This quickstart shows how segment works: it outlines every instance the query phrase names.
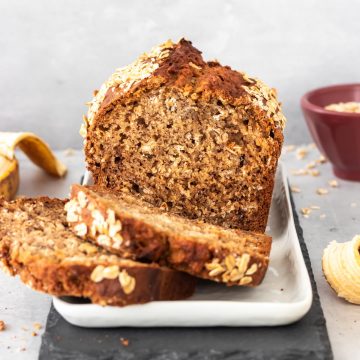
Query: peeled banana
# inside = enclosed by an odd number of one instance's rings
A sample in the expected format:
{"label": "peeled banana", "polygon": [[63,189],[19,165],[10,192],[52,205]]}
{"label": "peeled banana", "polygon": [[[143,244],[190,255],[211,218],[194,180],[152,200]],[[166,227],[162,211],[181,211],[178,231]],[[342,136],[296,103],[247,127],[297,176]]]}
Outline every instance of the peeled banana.
{"label": "peeled banana", "polygon": [[19,166],[18,161],[15,156],[15,150],[17,146],[28,156],[30,160],[50,174],[54,176],[61,177],[65,175],[67,170],[65,166],[55,157],[50,148],[44,141],[33,133],[25,132],[0,132],[0,196],[1,196],[8,200],[15,197],[19,184]]}
{"label": "peeled banana", "polygon": [[334,289],[338,296],[343,298],[352,303],[356,304],[360,304],[360,235],[356,235],[351,241],[343,243],[338,243],[335,241],[331,242],[324,251],[322,262],[323,271],[326,278],[331,287]]}

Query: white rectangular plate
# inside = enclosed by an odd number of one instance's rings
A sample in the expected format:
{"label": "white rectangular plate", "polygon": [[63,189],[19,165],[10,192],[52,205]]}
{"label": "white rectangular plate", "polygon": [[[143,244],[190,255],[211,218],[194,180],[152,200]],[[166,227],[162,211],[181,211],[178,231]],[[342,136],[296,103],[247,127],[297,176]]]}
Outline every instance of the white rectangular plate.
{"label": "white rectangular plate", "polygon": [[[294,223],[285,170],[281,164],[278,168],[267,230],[273,239],[269,268],[262,284],[256,288],[228,287],[220,284],[204,281],[199,282],[195,293],[190,299],[179,301],[156,301],[141,305],[133,305],[122,307],[101,306],[92,304],[73,298],[53,298],[53,302],[56,309],[66,320],[72,324],[85,327],[116,327],[125,326],[140,327],[173,326],[266,326],[285,325],[296,321],[303,317],[309,310],[312,302],[312,292],[311,285],[300,247]],[[89,182],[88,174],[84,181]]]}

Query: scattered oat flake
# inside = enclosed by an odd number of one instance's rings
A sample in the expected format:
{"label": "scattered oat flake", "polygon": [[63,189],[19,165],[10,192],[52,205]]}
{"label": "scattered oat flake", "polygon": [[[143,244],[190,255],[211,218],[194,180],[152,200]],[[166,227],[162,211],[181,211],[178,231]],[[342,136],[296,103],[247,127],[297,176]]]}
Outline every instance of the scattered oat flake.
{"label": "scattered oat flake", "polygon": [[73,156],[75,154],[75,150],[71,148],[67,148],[69,149],[65,149],[63,152],[64,156]]}
{"label": "scattered oat flake", "polygon": [[310,214],[312,211],[310,208],[303,208],[302,207],[301,212],[304,216],[304,217],[308,218]]}
{"label": "scattered oat flake", "polygon": [[314,210],[319,210],[320,208],[320,206],[315,205],[311,205],[310,208]]}
{"label": "scattered oat flake", "polygon": [[6,329],[6,325],[4,321],[0,320],[0,331],[4,331]]}
{"label": "scattered oat flake", "polygon": [[316,149],[317,148],[315,143],[311,143],[307,146],[311,149]]}
{"label": "scattered oat flake", "polygon": [[318,188],[316,191],[317,194],[320,195],[325,195],[329,193],[328,189],[322,188]]}
{"label": "scattered oat flake", "polygon": [[294,170],[293,169],[292,174],[297,176],[302,175],[306,175],[310,172],[308,170],[304,169],[297,169],[299,170]]}
{"label": "scattered oat flake", "polygon": [[299,160],[303,159],[307,156],[308,152],[308,150],[307,149],[302,147],[303,148],[299,148],[296,152],[296,156]]}
{"label": "scattered oat flake", "polygon": [[327,162],[327,160],[322,154],[319,159],[316,160],[316,163],[323,164]]}
{"label": "scattered oat flake", "polygon": [[291,152],[295,150],[296,146],[295,148],[295,145],[286,145],[285,147],[284,145],[284,150],[287,152]]}
{"label": "scattered oat flake", "polygon": [[126,347],[129,345],[129,339],[125,338],[122,338],[121,336],[120,340],[121,344]]}
{"label": "scattered oat flake", "polygon": [[320,175],[320,171],[316,169],[312,170],[309,171],[309,172],[311,176],[315,176],[316,177]]}
{"label": "scattered oat flake", "polygon": [[302,190],[298,187],[294,186],[291,187],[291,192],[296,193],[300,193],[301,191]]}
{"label": "scattered oat flake", "polygon": [[316,167],[316,163],[314,162],[309,162],[311,163],[307,164],[306,168],[308,169],[312,169]]}
{"label": "scattered oat flake", "polygon": [[26,326],[22,326],[21,328],[23,331],[27,331],[30,329]]}
{"label": "scattered oat flake", "polygon": [[321,219],[322,219],[326,218],[326,214],[322,214],[318,217]]}
{"label": "scattered oat flake", "polygon": [[39,330],[42,329],[42,324],[38,322],[34,322],[36,323],[33,323],[33,327],[35,330]]}
{"label": "scattered oat flake", "polygon": [[34,331],[31,333],[31,336],[35,337],[39,335]]}
{"label": "scattered oat flake", "polygon": [[338,181],[334,179],[335,180],[329,180],[328,183],[330,186],[335,188],[339,186]]}

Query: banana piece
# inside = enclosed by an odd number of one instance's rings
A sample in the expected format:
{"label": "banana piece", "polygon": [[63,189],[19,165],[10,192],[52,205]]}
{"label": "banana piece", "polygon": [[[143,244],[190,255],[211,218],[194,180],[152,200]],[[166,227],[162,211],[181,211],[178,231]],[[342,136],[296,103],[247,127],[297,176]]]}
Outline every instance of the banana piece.
{"label": "banana piece", "polygon": [[352,303],[360,305],[360,235],[356,235],[351,241],[343,243],[338,243],[335,241],[331,242],[324,251],[322,262],[323,271],[327,281],[337,294],[338,296],[343,298]]}
{"label": "banana piece", "polygon": [[15,197],[19,184],[19,171],[18,162],[15,158],[11,160],[0,154],[0,197],[3,196],[7,200],[13,199]]}
{"label": "banana piece", "polygon": [[18,162],[15,156],[15,150],[17,146],[28,156],[30,160],[50,174],[54,176],[61,177],[65,175],[67,171],[66,167],[55,157],[50,148],[44,141],[33,133],[25,132],[18,132],[14,133],[10,132],[0,132],[0,196],[2,196],[8,200],[14,198],[19,184],[19,167]]}

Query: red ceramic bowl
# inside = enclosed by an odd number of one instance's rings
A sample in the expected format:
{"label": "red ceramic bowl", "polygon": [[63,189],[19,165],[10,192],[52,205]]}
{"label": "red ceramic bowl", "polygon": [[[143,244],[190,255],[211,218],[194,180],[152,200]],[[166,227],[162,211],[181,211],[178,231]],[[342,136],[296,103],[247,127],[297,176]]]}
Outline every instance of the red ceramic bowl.
{"label": "red ceramic bowl", "polygon": [[342,179],[360,181],[360,114],[330,111],[324,109],[325,106],[334,103],[355,101],[360,102],[360,84],[347,84],[326,87],[314,90],[307,93],[301,98],[301,107],[311,134],[317,146],[324,155],[332,164],[335,175]]}

